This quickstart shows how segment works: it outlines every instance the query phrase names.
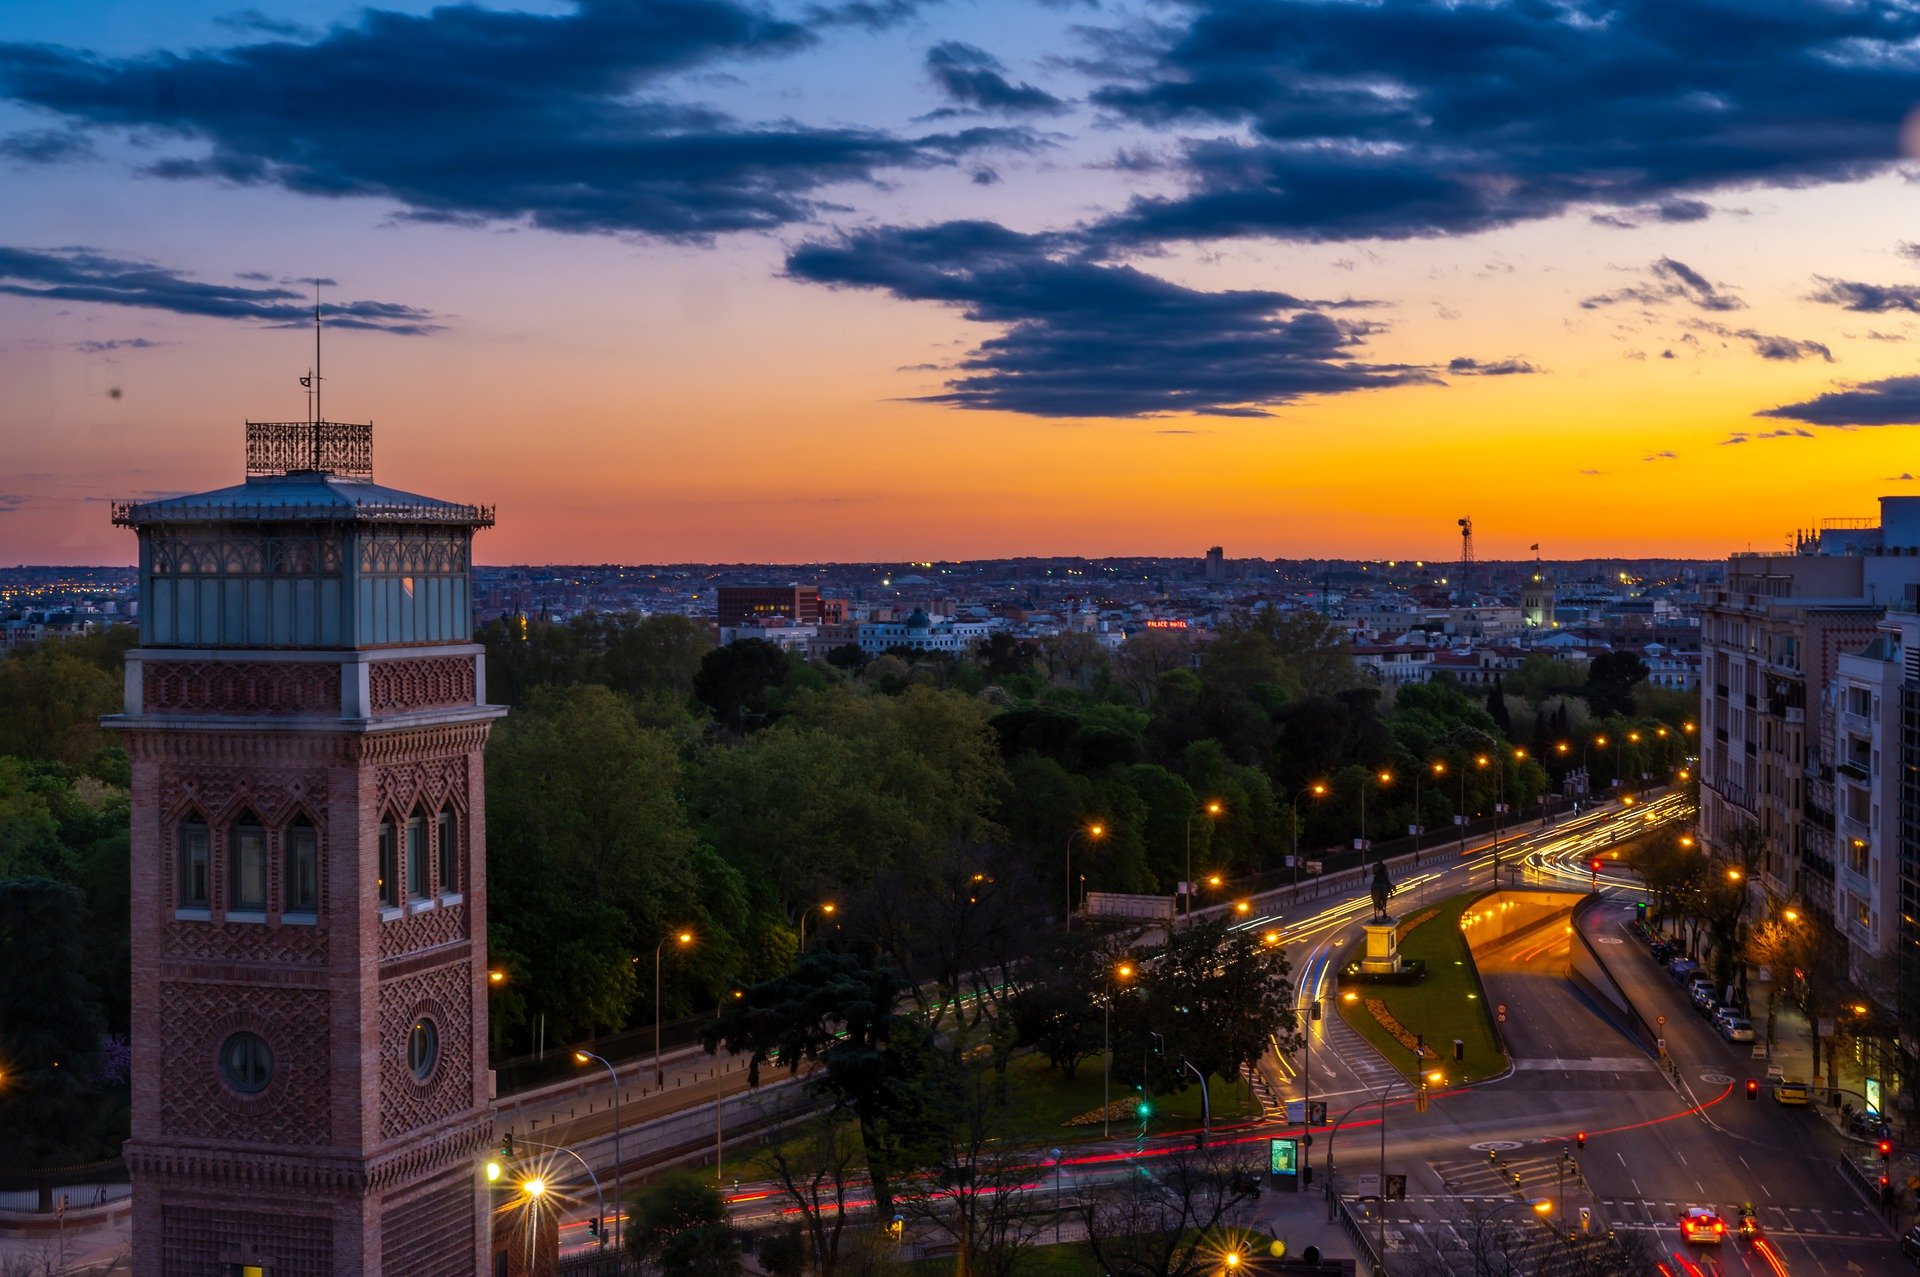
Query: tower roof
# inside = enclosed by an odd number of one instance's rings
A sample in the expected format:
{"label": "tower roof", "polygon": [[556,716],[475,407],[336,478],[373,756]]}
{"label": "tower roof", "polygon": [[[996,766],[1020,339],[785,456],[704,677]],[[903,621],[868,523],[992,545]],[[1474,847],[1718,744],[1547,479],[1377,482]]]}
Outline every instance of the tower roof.
{"label": "tower roof", "polygon": [[371,481],[313,470],[282,475],[253,475],[240,485],[149,501],[114,504],[113,519],[117,525],[136,527],[158,523],[269,522],[295,521],[437,523],[486,528],[494,523],[493,507],[449,502],[376,484]]}

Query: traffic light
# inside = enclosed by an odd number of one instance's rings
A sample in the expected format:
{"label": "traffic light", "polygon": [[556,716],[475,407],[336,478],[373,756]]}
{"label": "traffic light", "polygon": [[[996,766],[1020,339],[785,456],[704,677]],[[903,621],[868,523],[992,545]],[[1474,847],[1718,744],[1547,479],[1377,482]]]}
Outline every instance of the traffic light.
{"label": "traffic light", "polygon": [[511,1132],[507,1132],[502,1136],[501,1151],[503,1159],[510,1160],[514,1157],[513,1136]]}
{"label": "traffic light", "polygon": [[1746,1098],[1751,1102],[1757,1102],[1759,1091],[1759,1084],[1757,1079],[1747,1078],[1745,1084],[1745,1088]]}
{"label": "traffic light", "polygon": [[1583,1130],[1582,1132],[1577,1132],[1575,1137],[1576,1147],[1579,1150],[1584,1150],[1587,1136]]}
{"label": "traffic light", "polygon": [[1590,870],[1596,874],[1602,869],[1602,862],[1599,858],[1595,858],[1590,861]]}
{"label": "traffic light", "polygon": [[596,1217],[589,1220],[587,1224],[587,1229],[590,1236],[597,1238],[601,1237],[601,1223],[599,1218]]}
{"label": "traffic light", "polygon": [[1151,1116],[1152,1110],[1150,1101],[1143,1096],[1136,1104],[1136,1114],[1140,1120],[1144,1122]]}
{"label": "traffic light", "polygon": [[1877,1150],[1880,1157],[1884,1160],[1889,1160],[1893,1152],[1893,1146],[1891,1140],[1883,1139],[1877,1143]]}

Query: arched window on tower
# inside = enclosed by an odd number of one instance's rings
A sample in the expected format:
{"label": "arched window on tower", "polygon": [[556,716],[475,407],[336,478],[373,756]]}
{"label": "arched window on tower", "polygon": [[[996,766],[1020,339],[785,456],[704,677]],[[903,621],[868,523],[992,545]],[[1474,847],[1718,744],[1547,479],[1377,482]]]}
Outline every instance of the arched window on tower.
{"label": "arched window on tower", "polygon": [[229,832],[229,862],[228,867],[229,909],[234,912],[264,913],[267,906],[267,840],[265,828],[250,811],[233,825]]}
{"label": "arched window on tower", "polygon": [[449,806],[439,813],[437,827],[439,889],[442,894],[455,894],[461,891],[459,842],[458,837],[458,814]]}
{"label": "arched window on tower", "polygon": [[284,889],[283,914],[311,916],[317,914],[317,830],[303,817],[299,817],[287,829],[284,836]]}
{"label": "arched window on tower", "polygon": [[395,824],[390,820],[382,820],[378,833],[378,895],[382,907],[395,908],[399,907],[401,886],[399,874],[398,839]]}
{"label": "arched window on tower", "polygon": [[427,822],[424,814],[417,812],[408,821],[406,827],[406,876],[408,897],[413,900],[424,900],[430,898],[429,866],[427,840]]}
{"label": "arched window on tower", "polygon": [[180,824],[178,836],[178,907],[188,909],[206,909],[210,907],[209,829],[204,822],[196,818],[189,818]]}

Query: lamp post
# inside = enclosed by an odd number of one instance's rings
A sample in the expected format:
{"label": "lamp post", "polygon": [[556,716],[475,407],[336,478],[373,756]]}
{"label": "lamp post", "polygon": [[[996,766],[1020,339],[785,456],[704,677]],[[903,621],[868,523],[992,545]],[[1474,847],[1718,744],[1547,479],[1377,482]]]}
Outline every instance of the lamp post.
{"label": "lamp post", "polygon": [[1118,981],[1130,980],[1135,970],[1129,963],[1121,963],[1109,971],[1106,981],[1103,1018],[1103,1138],[1111,1138],[1111,1009]]}
{"label": "lamp post", "polygon": [[664,1074],[661,1061],[661,1047],[662,953],[669,938],[683,947],[692,943],[694,938],[692,932],[683,930],[663,939],[656,948],[655,974],[655,1011],[654,1058],[657,1089],[664,1086]]}
{"label": "lamp post", "polygon": [[1544,1198],[1534,1199],[1519,1199],[1501,1204],[1485,1215],[1476,1227],[1474,1245],[1475,1277],[1482,1277],[1490,1271],[1482,1245],[1484,1231],[1487,1224],[1504,1212],[1523,1206],[1529,1207],[1537,1216],[1544,1216],[1552,1211],[1554,1203]]}
{"label": "lamp post", "polygon": [[1194,815],[1202,813],[1217,820],[1224,811],[1224,806],[1218,799],[1207,801],[1198,813],[1192,809],[1187,814],[1185,830],[1185,874],[1183,879],[1185,904],[1184,911],[1185,916],[1190,922],[1191,910],[1191,899],[1193,892],[1191,838]]}
{"label": "lamp post", "polygon": [[[575,1050],[573,1059],[580,1064],[588,1064],[589,1060],[595,1060],[607,1068],[607,1076],[612,1078],[612,1234],[612,1247],[616,1253],[614,1267],[624,1263],[625,1250],[620,1250],[623,1228],[619,1217],[626,1213],[620,1206],[620,1073],[616,1072],[605,1056],[598,1056],[589,1050]],[[601,1205],[601,1244],[607,1244],[607,1208],[604,1201]],[[659,1031],[655,1031],[655,1045],[659,1045]],[[595,1179],[592,1186],[599,1190],[599,1179]]]}
{"label": "lamp post", "polygon": [[799,921],[799,935],[798,954],[803,955],[805,951],[806,918],[808,913],[817,909],[825,916],[830,916],[836,912],[837,906],[834,902],[829,901],[807,906],[801,910]]}
{"label": "lamp post", "polygon": [[[599,1179],[585,1159],[572,1149],[562,1146],[543,1143],[522,1137],[520,1142],[528,1146],[566,1154],[578,1162],[595,1188],[598,1213],[597,1219],[605,1221],[604,1196]],[[543,1176],[533,1176],[519,1182],[518,1188],[535,1210],[535,1225],[537,1229],[537,1212],[549,1192],[553,1191],[552,1184]],[[616,1272],[623,1271],[624,1258],[616,1246]],[[604,1223],[601,1230],[600,1245],[606,1246]],[[529,1251],[535,1250],[536,1236],[529,1239]],[[616,1227],[619,1219],[619,1203],[616,1198]],[[491,1165],[488,1172],[491,1178],[492,1169]]]}
{"label": "lamp post", "polygon": [[1300,790],[1293,800],[1292,845],[1294,876],[1294,886],[1298,886],[1300,878],[1300,864],[1299,831],[1301,819],[1299,805],[1301,798],[1310,794],[1316,798],[1323,797],[1329,792],[1326,784],[1322,782],[1313,782]]}
{"label": "lamp post", "polygon": [[[721,1186],[722,1179],[724,1144],[723,1111],[724,1089],[724,1071],[719,1062],[716,1051],[715,1094],[715,1150],[716,1190]],[[735,986],[731,991],[731,997],[735,1002],[744,998],[744,991]],[[716,1023],[721,1019],[726,1004],[722,1002],[716,1005]]]}
{"label": "lamp post", "polygon": [[1423,769],[1415,769],[1414,804],[1414,842],[1415,864],[1419,863],[1420,840],[1424,832],[1424,827],[1420,796],[1422,779],[1428,769],[1437,777],[1444,775],[1446,768],[1444,761],[1436,760]]}
{"label": "lamp post", "polygon": [[1095,822],[1069,832],[1065,846],[1066,901],[1067,909],[1065,926],[1069,933],[1075,907],[1071,852],[1075,838],[1083,836],[1090,840],[1097,840],[1103,837],[1105,833],[1104,824]]}
{"label": "lamp post", "polygon": [[[1360,834],[1356,849],[1363,853],[1371,847],[1366,836],[1366,799],[1369,786],[1363,781],[1360,792]],[[1383,787],[1393,782],[1392,772],[1384,770],[1367,779],[1372,780],[1376,779]]]}

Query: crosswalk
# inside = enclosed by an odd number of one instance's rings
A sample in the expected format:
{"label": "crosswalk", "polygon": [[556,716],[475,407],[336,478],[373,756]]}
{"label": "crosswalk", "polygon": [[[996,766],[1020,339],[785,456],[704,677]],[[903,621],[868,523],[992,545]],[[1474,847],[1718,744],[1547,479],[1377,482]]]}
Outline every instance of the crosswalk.
{"label": "crosswalk", "polygon": [[1568,1159],[1564,1166],[1559,1153],[1517,1157],[1503,1153],[1497,1159],[1488,1157],[1430,1160],[1429,1164],[1449,1198],[1510,1201],[1516,1198],[1555,1197],[1570,1187],[1579,1187],[1582,1183],[1577,1161]]}
{"label": "crosswalk", "polygon": [[[1756,1217],[1763,1233],[1821,1238],[1860,1237],[1883,1238],[1887,1235],[1874,1216],[1862,1209],[1820,1208],[1757,1204]],[[1722,1211],[1731,1228],[1737,1220],[1737,1206],[1695,1201],[1684,1202],[1628,1198],[1604,1198],[1600,1203],[1612,1226],[1618,1229],[1649,1230],[1673,1230],[1687,1207],[1703,1205]]]}
{"label": "crosswalk", "polygon": [[1376,1089],[1401,1080],[1402,1075],[1381,1056],[1379,1052],[1337,1014],[1331,1014],[1323,1022],[1325,1045],[1314,1047],[1317,1058],[1329,1054],[1336,1056],[1344,1068],[1355,1076],[1365,1088]]}

